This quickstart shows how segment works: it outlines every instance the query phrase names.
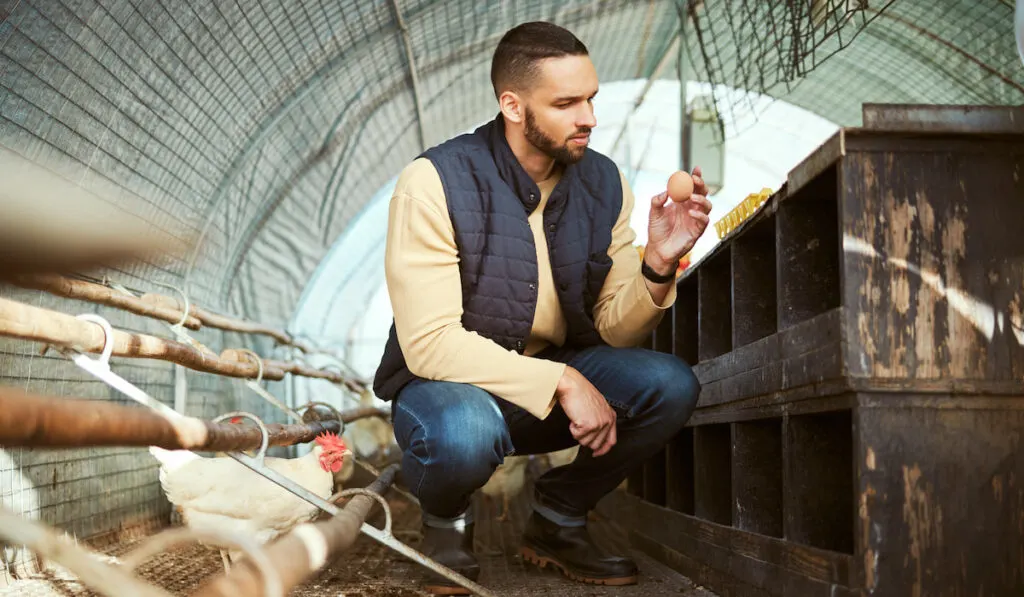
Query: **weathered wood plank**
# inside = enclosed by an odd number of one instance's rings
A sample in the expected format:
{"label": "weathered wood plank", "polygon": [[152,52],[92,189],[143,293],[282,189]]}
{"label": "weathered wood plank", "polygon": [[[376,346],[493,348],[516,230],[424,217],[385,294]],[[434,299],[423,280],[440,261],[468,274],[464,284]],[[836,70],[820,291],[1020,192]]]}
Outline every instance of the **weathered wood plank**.
{"label": "weathered wood plank", "polygon": [[[601,512],[620,516],[624,524],[660,545],[681,552],[696,562],[724,572],[743,583],[775,595],[831,595],[826,591],[833,587],[857,588],[857,564],[851,555],[821,550],[750,532],[730,528],[650,504],[621,492],[613,492],[600,506]],[[799,591],[781,592],[787,587],[812,587],[825,592],[809,593]]]}
{"label": "weathered wood plank", "polygon": [[[726,354],[711,360],[703,362],[694,367],[694,371],[703,384],[727,378],[769,365],[781,359],[786,359],[813,352],[823,347],[839,344],[841,337],[841,328],[844,318],[838,309],[834,309],[762,339],[738,348]],[[765,391],[773,391],[770,387]]]}
{"label": "weathered wood plank", "polygon": [[[702,389],[699,406],[705,407],[786,390],[843,378],[843,358],[845,351],[838,340],[805,353],[789,355],[789,350],[780,353],[776,359],[761,367],[744,371],[731,377],[708,383],[702,380]],[[827,339],[828,332],[821,334],[823,339]]]}
{"label": "weathered wood plank", "polygon": [[[867,586],[877,594],[950,596],[955,595],[1024,595],[1024,407],[1024,393],[1014,409],[961,409],[860,407],[856,415],[861,436],[856,455],[858,477],[857,490],[860,514],[856,522],[857,551],[865,566]],[[861,397],[864,404],[877,403],[870,394]]]}
{"label": "weathered wood plank", "polygon": [[731,403],[696,410],[687,423],[692,426],[747,421],[790,415],[812,414],[853,408],[856,404],[856,398],[842,379],[835,382],[805,386],[775,395],[762,396],[739,403]]}
{"label": "weathered wood plank", "polygon": [[1007,223],[1024,221],[1024,141],[969,141],[965,136],[892,141],[866,136],[852,141],[842,166],[845,302],[850,342],[846,358],[852,375],[881,379],[958,379],[1021,380],[1024,376],[1024,235]]}

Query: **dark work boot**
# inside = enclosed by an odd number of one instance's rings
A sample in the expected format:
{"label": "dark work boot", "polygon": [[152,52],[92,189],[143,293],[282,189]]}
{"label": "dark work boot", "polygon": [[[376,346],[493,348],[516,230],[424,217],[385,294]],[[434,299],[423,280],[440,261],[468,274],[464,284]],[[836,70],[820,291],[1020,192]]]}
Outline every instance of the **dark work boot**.
{"label": "dark work boot", "polygon": [[605,585],[627,585],[637,583],[638,571],[636,564],[629,559],[606,554],[594,543],[585,526],[560,526],[534,512],[528,521],[524,532],[521,553],[524,559],[543,568],[550,564],[571,579],[585,583]]}
{"label": "dark work boot", "polygon": [[[423,538],[420,549],[423,554],[475,582],[480,574],[480,567],[473,551],[474,531],[474,523],[469,523],[461,528],[439,528],[423,525]],[[424,588],[429,592],[436,595],[470,595],[469,590],[438,574],[427,570],[428,575]]]}

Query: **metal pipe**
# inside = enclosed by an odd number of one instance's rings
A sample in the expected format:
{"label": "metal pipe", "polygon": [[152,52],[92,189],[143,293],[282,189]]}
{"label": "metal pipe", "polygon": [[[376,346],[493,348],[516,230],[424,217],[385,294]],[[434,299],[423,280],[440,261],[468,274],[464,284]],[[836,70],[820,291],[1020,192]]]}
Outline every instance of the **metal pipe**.
{"label": "metal pipe", "polygon": [[427,138],[425,130],[425,121],[421,96],[418,71],[412,46],[409,30],[404,20],[399,4],[399,0],[392,0],[392,4],[395,14],[397,26],[401,33],[410,76],[411,87],[416,113],[421,150],[427,150]]}
{"label": "metal pipe", "polygon": [[[280,344],[290,345],[294,342],[292,338],[287,332],[262,324],[228,316],[213,312],[192,303],[189,307],[189,315],[194,317],[205,326],[227,331],[268,336]],[[177,298],[155,293],[147,293],[139,299],[146,303],[176,310],[180,312],[183,307]]]}
{"label": "metal pipe", "polygon": [[681,40],[681,31],[677,31],[673,36],[672,40],[669,45],[659,59],[655,67],[638,96],[634,101],[633,107],[627,115],[621,128],[608,154],[613,155],[626,133],[629,120],[639,109],[645,100],[647,94],[662,71],[676,52]]}
{"label": "metal pipe", "polygon": [[92,552],[64,537],[54,530],[38,522],[27,520],[0,505],[0,538],[16,544],[29,546],[36,554],[59,564],[77,576],[84,584],[104,595],[111,597],[171,597],[170,593],[149,584],[124,571],[121,567],[105,563],[100,555]]}
{"label": "metal pipe", "polygon": [[[265,551],[280,579],[286,593],[310,578],[320,569],[335,559],[354,543],[375,500],[366,494],[353,497],[345,508],[338,511],[330,520],[300,525],[281,538],[265,547]],[[259,571],[248,558],[233,567],[230,575],[221,575],[200,587],[192,597],[260,597],[263,593],[262,578]],[[381,495],[392,485],[398,466],[392,465],[365,490]]]}
{"label": "metal pipe", "polygon": [[203,324],[194,314],[184,318],[182,311],[177,305],[167,306],[160,304],[152,304],[142,299],[119,292],[109,287],[84,280],[75,279],[53,274],[36,274],[15,277],[11,282],[19,287],[43,291],[54,295],[118,308],[139,315],[145,316],[175,324],[183,321],[184,327],[193,330],[199,330]]}
{"label": "metal pipe", "polygon": [[[97,400],[62,398],[30,394],[14,388],[0,388],[0,447],[22,447],[155,446],[167,449],[182,449],[202,451],[222,451],[255,450],[261,446],[262,432],[253,426],[211,422],[191,417],[177,416],[172,412],[157,411]],[[343,431],[343,422],[374,415],[364,408],[341,412],[342,422],[334,420],[309,421],[302,424],[266,424],[269,446],[286,446],[313,441],[320,433],[329,432],[339,434]]]}
{"label": "metal pipe", "polygon": [[[102,352],[106,344],[106,334],[101,326],[66,314],[0,298],[0,335],[93,353]],[[260,368],[242,352],[230,349],[225,351],[219,356],[184,343],[148,335],[112,330],[111,354],[115,356],[156,359],[179,364],[194,370],[240,378],[256,378]],[[286,372],[326,379],[339,383],[346,383],[345,377],[336,372],[317,370],[298,364],[263,360],[263,379],[282,380]]]}

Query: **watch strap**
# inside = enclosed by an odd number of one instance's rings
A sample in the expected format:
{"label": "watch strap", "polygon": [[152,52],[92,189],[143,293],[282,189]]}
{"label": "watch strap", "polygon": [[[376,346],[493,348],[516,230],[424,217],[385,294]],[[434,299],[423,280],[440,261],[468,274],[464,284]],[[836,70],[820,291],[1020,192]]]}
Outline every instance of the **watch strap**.
{"label": "watch strap", "polygon": [[643,259],[641,268],[641,272],[644,277],[653,282],[660,284],[666,283],[675,280],[675,271],[665,275],[660,274],[655,271]]}

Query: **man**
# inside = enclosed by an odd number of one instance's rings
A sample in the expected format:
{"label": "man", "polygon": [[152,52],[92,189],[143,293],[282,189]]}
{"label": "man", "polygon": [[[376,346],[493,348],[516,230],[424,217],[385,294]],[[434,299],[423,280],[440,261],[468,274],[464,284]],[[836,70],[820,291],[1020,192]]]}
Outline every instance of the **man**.
{"label": "man", "polygon": [[[695,406],[700,387],[690,368],[677,357],[635,348],[648,336],[674,301],[676,264],[706,229],[710,207],[698,168],[693,198],[676,204],[663,193],[653,198],[643,268],[629,223],[635,200],[623,176],[611,160],[587,148],[590,131],[596,126],[592,102],[598,90],[597,75],[586,48],[569,30],[536,21],[511,29],[501,40],[492,59],[492,81],[501,112],[494,121],[425,152],[402,171],[391,202],[386,251],[386,277],[395,318],[374,385],[377,396],[391,401],[405,482],[421,502],[424,527],[423,552],[475,581],[480,571],[474,552],[470,499],[507,455],[545,453],[581,444],[576,461],[548,472],[536,482],[533,511],[523,538],[523,556],[532,561],[553,563],[573,579],[611,585],[636,583],[637,568],[631,560],[601,553],[586,530],[587,511],[681,430]],[[427,589],[453,595],[458,589],[435,577]]]}

